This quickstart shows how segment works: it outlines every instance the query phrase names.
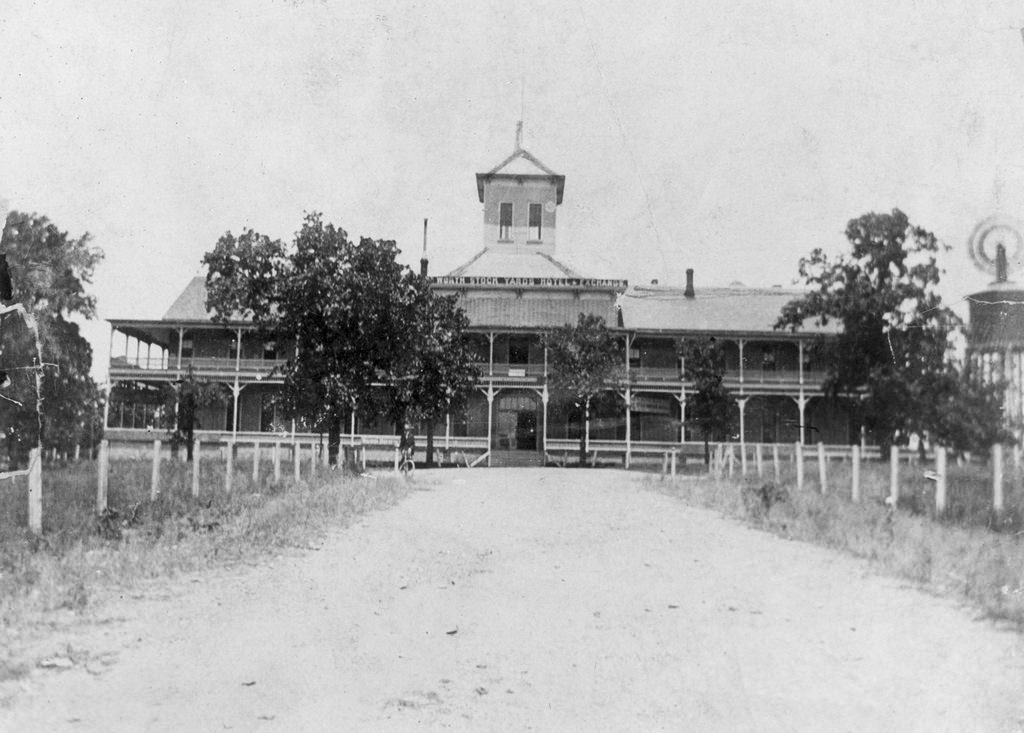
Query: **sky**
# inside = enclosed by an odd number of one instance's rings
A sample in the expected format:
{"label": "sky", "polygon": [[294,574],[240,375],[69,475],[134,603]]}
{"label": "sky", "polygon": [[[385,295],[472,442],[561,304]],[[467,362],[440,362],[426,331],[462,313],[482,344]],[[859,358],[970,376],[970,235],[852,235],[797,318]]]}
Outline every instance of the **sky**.
{"label": "sky", "polygon": [[242,2],[5,2],[0,10],[0,197],[16,209],[44,214],[73,236],[88,232],[106,257],[93,277],[99,320],[84,327],[96,352],[94,375],[104,380],[110,318],[160,318],[222,233],[247,228],[290,240],[306,211],[318,211],[353,236],[395,239],[409,265],[420,258],[423,219],[428,217],[430,272],[449,272],[481,249],[483,228],[474,175],[492,168],[513,150],[516,120],[524,119],[524,147],[567,179],[558,221],[558,258],[588,276],[679,284],[694,267],[697,287],[741,282],[751,286],[791,285],[800,258],[816,247],[842,252],[846,222],[866,212],[901,209],[951,248],[944,258],[946,299],[953,304],[991,280],[968,257],[967,240],[978,222],[993,214],[1024,218],[1024,11],[1018,2],[729,2],[485,1],[407,2],[246,0]]}

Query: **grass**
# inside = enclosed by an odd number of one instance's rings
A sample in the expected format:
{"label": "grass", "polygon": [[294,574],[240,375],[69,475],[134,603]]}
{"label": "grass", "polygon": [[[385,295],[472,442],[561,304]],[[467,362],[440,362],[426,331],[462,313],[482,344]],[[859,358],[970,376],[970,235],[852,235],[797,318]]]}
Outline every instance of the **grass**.
{"label": "grass", "polygon": [[764,478],[753,477],[716,480],[704,477],[674,482],[651,482],[654,486],[694,504],[718,510],[785,537],[835,548],[869,560],[881,572],[912,581],[928,590],[973,604],[990,618],[1007,621],[1024,632],[1024,535],[1020,520],[1024,506],[1024,474],[1008,469],[1006,482],[1007,512],[996,518],[990,510],[991,483],[985,466],[948,466],[948,511],[941,517],[934,513],[934,483],[923,478],[921,467],[901,466],[901,501],[894,511],[883,500],[888,494],[888,464],[864,465],[861,472],[862,500],[858,503],[850,502],[850,467],[831,464],[828,482],[833,488],[822,496],[814,463],[808,463],[803,491],[797,491],[793,468],[787,465],[773,491],[763,491],[773,473],[769,463]]}
{"label": "grass", "polygon": [[282,481],[273,481],[271,462],[264,464],[258,484],[251,481],[251,460],[236,461],[232,493],[224,492],[225,463],[204,457],[200,496],[191,496],[191,465],[180,461],[163,461],[161,474],[162,492],[156,501],[149,501],[151,462],[147,460],[111,460],[107,505],[112,510],[100,522],[95,514],[96,463],[43,468],[43,535],[35,536],[27,530],[27,487],[24,476],[0,484],[0,681],[26,673],[24,665],[16,661],[11,646],[12,636],[84,613],[110,592],[136,589],[155,579],[256,558],[287,547],[305,548],[327,531],[356,515],[392,505],[407,493],[406,482],[387,478],[376,480],[318,469],[317,479],[293,483],[290,462],[282,465]]}

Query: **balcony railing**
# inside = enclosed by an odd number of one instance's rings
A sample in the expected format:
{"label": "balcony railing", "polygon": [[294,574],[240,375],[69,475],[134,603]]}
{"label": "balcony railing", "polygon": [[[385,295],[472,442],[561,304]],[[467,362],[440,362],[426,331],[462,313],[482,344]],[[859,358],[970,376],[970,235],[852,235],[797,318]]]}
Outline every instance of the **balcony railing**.
{"label": "balcony railing", "polygon": [[[128,357],[118,356],[111,359],[111,370],[177,371],[177,357]],[[181,359],[181,369],[184,370],[191,366],[198,372],[234,372],[236,367],[236,358],[195,357]],[[268,373],[273,369],[286,363],[286,360],[250,359],[239,359],[237,363],[239,373]]]}
{"label": "balcony railing", "polygon": [[484,363],[477,363],[481,377],[493,376],[499,378],[532,378],[543,377],[545,373],[545,365],[542,363],[520,364],[500,363],[493,363],[493,373],[485,361]]}

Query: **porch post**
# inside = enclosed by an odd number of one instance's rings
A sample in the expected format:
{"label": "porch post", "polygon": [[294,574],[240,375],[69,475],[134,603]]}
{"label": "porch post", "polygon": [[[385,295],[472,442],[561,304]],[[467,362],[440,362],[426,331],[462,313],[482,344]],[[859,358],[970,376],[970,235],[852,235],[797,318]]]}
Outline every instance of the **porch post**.
{"label": "porch post", "polygon": [[807,401],[801,388],[800,394],[796,399],[799,416],[799,441],[802,445],[805,441],[806,429],[805,424],[805,410]]}
{"label": "porch post", "polygon": [[680,408],[680,443],[685,443],[686,440],[685,425],[686,398],[685,387],[682,387],[679,398]]}
{"label": "porch post", "polygon": [[232,389],[233,397],[233,409],[232,432],[233,441],[237,437],[239,410],[239,399],[241,388],[239,384],[238,375],[236,370],[234,384]]}
{"label": "porch post", "polygon": [[494,361],[493,363],[495,332],[488,332],[489,346],[489,353],[488,372],[489,376],[493,376],[493,371]]}
{"label": "porch post", "polygon": [[446,411],[445,416],[445,449],[446,453],[450,451],[451,425],[450,417],[450,413]]}
{"label": "porch post", "polygon": [[180,372],[182,365],[182,353],[184,328],[179,326],[178,333],[179,339],[178,339],[177,362],[177,370]]}
{"label": "porch post", "polygon": [[745,406],[747,402],[747,398],[743,398],[736,401],[739,408],[740,426],[740,446],[741,468],[741,473],[745,476],[747,472],[747,457],[745,449]]}
{"label": "porch post", "polygon": [[588,453],[590,449],[589,445],[590,437],[590,401],[588,397],[585,404],[585,424],[584,428],[585,432],[584,434],[585,446]]}
{"label": "porch post", "polygon": [[547,384],[545,383],[541,394],[543,407],[542,428],[542,448],[546,454],[547,448],[547,443],[546,445],[547,435],[548,409],[549,399],[549,394]]}
{"label": "porch post", "polygon": [[490,453],[492,446],[492,432],[493,410],[493,403],[495,395],[495,390],[493,389],[493,385],[489,385],[486,394],[488,405],[487,434],[487,444],[488,466],[489,468],[491,465],[491,458]]}
{"label": "porch post", "polygon": [[355,445],[356,419],[356,412],[354,404],[350,414],[350,445]]}
{"label": "porch post", "polygon": [[798,381],[801,386],[804,384],[804,344],[803,340],[798,340],[798,372],[799,376]]}
{"label": "porch post", "polygon": [[[739,381],[742,386],[744,380],[744,351],[745,339],[737,339],[739,358]],[[742,410],[741,415],[742,417]]]}
{"label": "porch post", "polygon": [[[625,416],[626,420],[625,427],[625,438],[626,446],[624,464],[624,468],[630,468],[631,456],[631,389],[627,386],[624,397],[625,401]],[[628,338],[627,340],[627,365],[628,363]]]}

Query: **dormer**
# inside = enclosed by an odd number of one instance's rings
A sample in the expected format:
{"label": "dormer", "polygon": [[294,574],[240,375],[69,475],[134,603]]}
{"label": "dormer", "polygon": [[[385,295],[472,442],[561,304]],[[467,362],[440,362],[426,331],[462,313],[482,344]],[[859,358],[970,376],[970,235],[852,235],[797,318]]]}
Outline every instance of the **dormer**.
{"label": "dormer", "polygon": [[539,252],[550,255],[554,253],[557,207],[562,202],[565,177],[554,172],[521,146],[521,122],[517,130],[516,146],[514,152],[488,172],[476,174],[479,201],[483,204],[484,222],[484,248],[515,253]]}

